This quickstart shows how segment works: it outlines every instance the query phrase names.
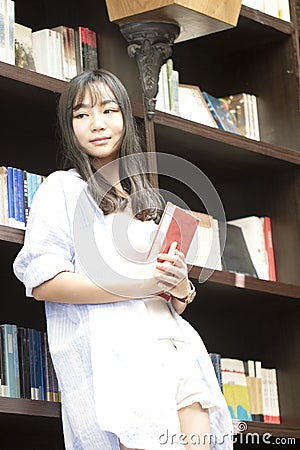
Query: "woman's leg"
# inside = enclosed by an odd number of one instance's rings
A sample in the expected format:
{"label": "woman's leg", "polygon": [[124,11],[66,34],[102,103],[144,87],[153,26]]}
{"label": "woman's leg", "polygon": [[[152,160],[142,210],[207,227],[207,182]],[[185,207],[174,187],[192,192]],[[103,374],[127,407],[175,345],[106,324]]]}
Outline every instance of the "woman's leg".
{"label": "woman's leg", "polygon": [[209,450],[210,448],[210,430],[209,417],[208,410],[201,407],[200,403],[194,403],[190,405],[182,408],[178,410],[179,417],[182,436],[183,437],[182,442],[185,446],[187,450],[196,450],[194,449]]}
{"label": "woman's leg", "polygon": [[121,443],[119,444],[120,446],[120,450],[140,450],[138,449],[129,449],[126,447]]}

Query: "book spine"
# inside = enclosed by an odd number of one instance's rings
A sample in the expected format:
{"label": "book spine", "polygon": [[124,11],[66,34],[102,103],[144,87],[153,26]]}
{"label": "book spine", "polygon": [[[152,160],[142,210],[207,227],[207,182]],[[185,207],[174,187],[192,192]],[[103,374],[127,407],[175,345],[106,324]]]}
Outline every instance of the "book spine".
{"label": "book spine", "polygon": [[15,375],[14,360],[15,362],[14,355],[14,347],[13,330],[11,324],[2,324],[0,326],[3,332],[4,354],[4,363],[5,375],[7,387],[7,397],[16,397],[16,392],[17,392],[15,384],[16,379]]}
{"label": "book spine", "polygon": [[17,168],[16,171],[16,189],[17,199],[16,197],[17,204],[16,206],[18,210],[18,227],[24,229],[25,229],[25,218],[24,197],[24,188],[23,177],[23,173],[22,169]]}
{"label": "book spine", "polygon": [[205,91],[202,91],[203,96],[213,117],[219,129],[224,130],[226,130],[225,129],[221,121],[220,120],[219,116],[216,111],[208,95]]}
{"label": "book spine", "polygon": [[1,385],[0,394],[3,398],[8,396],[8,389],[6,373],[5,366],[5,343],[4,332],[3,327],[0,327],[0,369]]}
{"label": "book spine", "polygon": [[6,15],[6,0],[0,0],[0,61],[6,62],[6,35],[5,31]]}
{"label": "book spine", "polygon": [[15,2],[12,0],[6,0],[7,2],[7,39],[6,52],[7,56],[6,57],[6,61],[10,64],[14,65],[15,63],[15,38],[14,34],[15,12]]}
{"label": "book spine", "polygon": [[24,208],[24,212],[25,226],[26,226],[28,219],[29,212],[28,205],[28,186],[27,175],[27,171],[25,170],[24,169],[22,174],[23,182],[23,196]]}
{"label": "book spine", "polygon": [[280,414],[279,399],[278,391],[277,378],[277,369],[273,368],[269,370],[270,387],[272,395],[272,417],[273,423],[280,424],[281,422]]}
{"label": "book spine", "polygon": [[13,167],[9,166],[7,168],[7,187],[8,207],[8,225],[13,226],[13,228],[16,224],[15,209],[14,196],[14,184]]}
{"label": "book spine", "polygon": [[81,26],[77,26],[79,27],[74,28],[75,49],[76,55],[76,66],[77,72],[78,74],[82,72],[83,70],[83,44],[81,36]]}
{"label": "book spine", "polygon": [[37,370],[37,380],[38,394],[39,400],[45,400],[45,388],[44,375],[43,362],[42,351],[41,332],[38,330],[34,330],[36,345]]}
{"label": "book spine", "polygon": [[264,220],[264,228],[265,242],[268,260],[269,274],[269,280],[274,281],[276,281],[277,277],[276,273],[275,260],[273,241],[272,229],[271,225],[271,221],[270,217],[267,216],[263,218]]}
{"label": "book spine", "polygon": [[71,79],[77,75],[76,56],[75,48],[75,44],[74,29],[70,27],[67,27],[68,48],[69,54],[69,59],[70,79]]}
{"label": "book spine", "polygon": [[17,327],[14,323],[12,326],[12,334],[13,354],[13,358],[14,378],[14,395],[16,398],[20,398],[20,376],[19,361],[18,346]]}

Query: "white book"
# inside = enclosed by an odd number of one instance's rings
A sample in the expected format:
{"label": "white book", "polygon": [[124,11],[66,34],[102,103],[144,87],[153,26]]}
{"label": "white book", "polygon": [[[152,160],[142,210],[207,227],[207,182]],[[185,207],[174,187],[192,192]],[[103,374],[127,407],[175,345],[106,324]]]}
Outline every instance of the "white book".
{"label": "white book", "polygon": [[280,415],[279,398],[277,380],[277,372],[276,368],[273,368],[269,369],[269,377],[271,389],[271,396],[272,416],[275,423],[280,423]]}
{"label": "white book", "polygon": [[222,270],[221,257],[219,233],[218,221],[209,215],[208,214],[193,212],[193,213],[199,220],[196,232],[194,236],[189,250],[186,256],[187,263],[195,266],[208,268],[216,270]]}
{"label": "white book", "polygon": [[12,0],[6,0],[7,2],[6,9],[7,7],[7,13],[6,11],[7,16],[6,21],[7,19],[7,42],[6,51],[7,55],[6,58],[6,62],[10,64],[15,64],[15,35],[14,31],[15,15],[15,2]]}
{"label": "white book", "polygon": [[264,11],[265,13],[274,17],[278,18],[278,4],[277,0],[264,0]]}
{"label": "white book", "polygon": [[15,26],[15,62],[16,66],[24,68],[35,71],[36,70],[35,65],[33,51],[32,34],[32,30],[31,28],[15,22],[14,28]]}
{"label": "white book", "polygon": [[210,111],[201,91],[199,87],[194,85],[179,84],[179,112],[181,117],[185,119],[193,121],[211,127],[218,128],[218,127]]}
{"label": "white book", "polygon": [[5,32],[6,12],[6,0],[0,0],[0,61],[6,62],[6,36]]}
{"label": "white book", "polygon": [[167,69],[167,65],[165,62],[161,67],[159,75],[158,87],[158,91],[156,105],[156,109],[164,112],[169,113],[169,99],[168,88]]}
{"label": "white book", "polygon": [[260,11],[264,11],[264,0],[243,0],[242,3],[242,5],[244,5]]}
{"label": "white book", "polygon": [[52,29],[60,33],[61,43],[61,49],[62,71],[62,75],[64,80],[66,81],[70,81],[71,77],[70,61],[69,52],[68,36],[67,27],[62,25],[54,28]]}
{"label": "white book", "polygon": [[262,399],[263,411],[264,419],[266,422],[270,422],[270,418],[272,415],[272,411],[271,392],[271,388],[269,378],[270,380],[269,373],[269,369],[267,368],[263,368],[262,366],[261,370],[262,388]]}
{"label": "white book", "polygon": [[15,52],[14,33],[15,11],[15,2],[12,0],[0,0],[0,61],[2,61],[11,64],[15,64]]}
{"label": "white book", "polygon": [[250,96],[251,109],[252,113],[253,133],[253,139],[257,140],[258,141],[260,140],[260,136],[259,119],[258,115],[257,98],[254,94],[249,94]]}
{"label": "white book", "polygon": [[53,70],[53,75],[54,77],[59,79],[63,79],[62,55],[62,46],[61,35],[58,31],[54,30],[51,30],[52,34],[53,56],[53,63],[54,61]]}
{"label": "white book", "polygon": [[42,29],[32,33],[33,49],[34,56],[36,68],[36,71],[45,75],[53,76],[53,51],[52,34],[50,29]]}
{"label": "white book", "polygon": [[267,254],[265,242],[264,227],[263,219],[259,217],[255,216],[250,216],[228,221],[229,225],[230,224],[236,225],[241,227],[250,256],[253,264],[256,270],[259,279],[269,280],[269,267]]}
{"label": "white book", "polygon": [[291,21],[290,12],[289,0],[277,0],[278,2],[278,17],[283,20],[287,21]]}

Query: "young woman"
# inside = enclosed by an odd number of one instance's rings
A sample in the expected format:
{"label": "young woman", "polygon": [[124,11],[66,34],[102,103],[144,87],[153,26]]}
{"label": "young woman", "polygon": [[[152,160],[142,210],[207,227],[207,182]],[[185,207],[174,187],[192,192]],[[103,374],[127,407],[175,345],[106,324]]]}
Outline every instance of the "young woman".
{"label": "young woman", "polygon": [[[146,264],[145,259],[163,207],[162,199],[149,183],[142,151],[127,92],[118,78],[104,69],[79,74],[69,84],[60,98],[58,113],[65,158],[65,169],[50,174],[37,191],[32,204],[23,247],[17,256],[13,267],[16,275],[26,286],[26,295],[45,302],[49,345],[61,392],[63,429],[66,449],[93,450],[141,449],[145,450],[170,449],[231,449],[231,420],[224,398],[219,388],[209,356],[199,335],[180,315],[193,295],[193,287],[188,278],[187,266],[183,255],[173,245],[171,251]],[[166,298],[160,294],[166,291],[172,294]]]}

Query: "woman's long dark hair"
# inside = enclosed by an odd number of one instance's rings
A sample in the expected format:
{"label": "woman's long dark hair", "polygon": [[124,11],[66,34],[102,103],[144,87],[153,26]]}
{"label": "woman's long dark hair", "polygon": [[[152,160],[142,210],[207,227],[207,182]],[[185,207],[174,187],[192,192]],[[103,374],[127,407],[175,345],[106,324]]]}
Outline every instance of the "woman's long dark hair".
{"label": "woman's long dark hair", "polygon": [[[160,218],[163,201],[157,190],[152,187],[147,175],[146,154],[142,152],[141,139],[132,112],[130,100],[127,91],[119,79],[109,71],[99,69],[97,70],[83,72],[72,79],[60,97],[58,107],[58,121],[63,152],[62,157],[63,169],[75,168],[83,180],[87,181],[92,197],[102,210],[105,215],[126,207],[127,200],[122,197],[114,187],[110,185],[100,172],[95,171],[91,163],[90,157],[80,145],[74,133],[72,122],[74,107],[81,104],[86,94],[90,95],[93,106],[100,98],[99,85],[108,87],[114,95],[123,117],[124,128],[120,150],[120,157],[119,172],[123,189],[130,195],[133,214],[140,220],[148,220],[152,219],[157,222]],[[131,156],[128,158],[121,158],[124,156]]]}

